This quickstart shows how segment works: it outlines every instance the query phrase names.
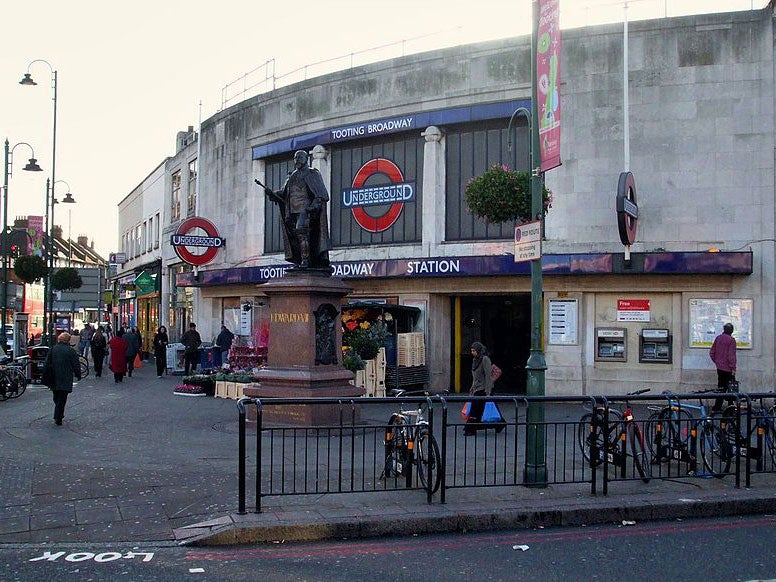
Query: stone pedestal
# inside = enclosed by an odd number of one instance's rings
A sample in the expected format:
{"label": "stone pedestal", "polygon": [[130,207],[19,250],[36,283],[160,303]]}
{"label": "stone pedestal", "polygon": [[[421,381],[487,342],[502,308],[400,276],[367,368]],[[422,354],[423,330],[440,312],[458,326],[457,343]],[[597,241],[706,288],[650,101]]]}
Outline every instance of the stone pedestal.
{"label": "stone pedestal", "polygon": [[[281,397],[292,398],[330,397],[352,398],[363,396],[364,390],[349,383],[355,376],[341,365],[341,348],[342,340],[340,315],[342,300],[352,290],[338,278],[333,278],[326,272],[310,270],[288,270],[283,278],[266,283],[261,289],[270,297],[270,325],[267,367],[259,372],[260,386],[245,390],[245,395],[264,399]],[[268,402],[263,408],[263,421],[314,425],[338,422],[339,410],[333,405],[270,406]]]}

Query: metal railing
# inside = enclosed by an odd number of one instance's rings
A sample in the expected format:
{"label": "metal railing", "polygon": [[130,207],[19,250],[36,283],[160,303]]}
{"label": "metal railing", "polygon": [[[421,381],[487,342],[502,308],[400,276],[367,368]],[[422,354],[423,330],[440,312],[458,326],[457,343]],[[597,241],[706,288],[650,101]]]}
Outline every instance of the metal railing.
{"label": "metal railing", "polygon": [[[776,427],[773,407],[768,408],[764,400],[776,398],[776,394],[710,393],[593,397],[538,397],[496,396],[479,398],[496,403],[503,415],[504,423],[476,425],[471,437],[463,433],[472,426],[461,419],[460,408],[473,397],[440,395],[425,397],[340,399],[330,398],[239,399],[238,511],[245,513],[248,472],[253,472],[254,512],[261,512],[263,498],[275,496],[413,490],[424,491],[430,504],[435,493],[444,504],[448,490],[477,487],[537,486],[536,467],[527,462],[536,452],[527,450],[528,442],[544,442],[541,484],[553,485],[589,483],[591,494],[608,493],[610,482],[733,477],[738,488],[743,478],[749,488],[753,474],[776,472]],[[426,433],[439,449],[439,463],[397,468],[391,436],[397,432],[391,420],[398,411],[409,412],[410,423],[404,426],[417,444],[418,431]],[[723,414],[713,415],[699,402],[723,396],[733,401]],[[302,419],[313,410],[320,416],[315,424],[280,424],[277,417]],[[546,419],[541,423],[526,423],[528,406],[544,406]],[[436,492],[424,485],[433,481],[432,471],[440,473]],[[256,438],[248,441],[249,417]],[[398,458],[400,463],[414,462],[407,456]],[[526,438],[530,430],[542,438]],[[322,410],[327,423],[319,423]],[[415,411],[423,409],[419,418]]]}

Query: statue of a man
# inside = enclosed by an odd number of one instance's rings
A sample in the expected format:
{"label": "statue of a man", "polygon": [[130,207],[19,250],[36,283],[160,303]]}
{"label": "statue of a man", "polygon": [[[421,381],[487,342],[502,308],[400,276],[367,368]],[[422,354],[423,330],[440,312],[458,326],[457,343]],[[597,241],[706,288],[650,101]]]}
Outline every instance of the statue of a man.
{"label": "statue of a man", "polygon": [[265,194],[274,202],[278,204],[281,215],[286,260],[303,269],[329,269],[330,265],[328,254],[331,246],[328,229],[327,210],[329,195],[319,171],[308,166],[308,153],[300,149],[294,155],[295,170],[290,173],[282,189],[277,191],[265,187]]}

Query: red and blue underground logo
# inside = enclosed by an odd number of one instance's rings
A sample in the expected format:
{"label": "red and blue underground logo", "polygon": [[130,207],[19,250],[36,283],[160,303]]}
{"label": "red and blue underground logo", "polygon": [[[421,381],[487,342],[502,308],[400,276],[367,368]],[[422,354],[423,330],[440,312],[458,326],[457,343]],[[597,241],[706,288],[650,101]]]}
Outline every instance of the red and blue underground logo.
{"label": "red and blue underground logo", "polygon": [[405,181],[402,172],[393,161],[382,158],[375,158],[364,163],[354,177],[351,188],[342,189],[342,206],[351,209],[354,219],[361,228],[369,232],[378,233],[389,229],[397,220],[401,214],[405,203],[414,201],[416,189],[415,181]]}

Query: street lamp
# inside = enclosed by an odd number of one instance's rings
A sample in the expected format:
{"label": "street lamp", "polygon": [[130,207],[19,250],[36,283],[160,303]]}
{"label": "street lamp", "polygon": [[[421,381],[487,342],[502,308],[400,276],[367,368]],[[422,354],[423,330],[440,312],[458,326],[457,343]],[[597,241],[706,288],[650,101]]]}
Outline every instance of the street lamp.
{"label": "street lamp", "polygon": [[[55,248],[56,246],[54,232],[54,211],[55,205],[59,203],[55,196],[55,188],[56,184],[64,184],[68,188],[62,203],[72,204],[76,202],[72,195],[70,186],[68,182],[60,179],[51,184],[50,188],[47,180],[47,205],[46,214],[50,217],[51,225],[49,243],[48,258],[49,268],[47,274],[44,292],[44,321],[48,323],[47,331],[50,343],[54,341],[55,319],[54,298],[51,283],[51,277],[53,273],[54,266]],[[45,313],[46,298],[48,298],[48,320],[46,320]]]}
{"label": "street lamp", "polygon": [[[53,92],[53,126],[51,172],[50,181],[47,181],[46,199],[47,209],[46,229],[49,235],[49,247],[53,241],[53,187],[56,182],[56,138],[57,116],[57,72],[47,60],[37,59],[30,62],[27,67],[27,71],[19,83],[26,86],[38,85],[33,79],[30,72],[31,66],[39,62],[47,65],[51,72],[51,84]],[[50,279],[53,266],[53,248],[49,248],[47,260],[48,272],[46,276],[44,292],[44,335],[48,331],[48,339],[50,347],[54,346],[53,329],[53,299],[51,291]],[[48,214],[49,194],[49,183],[51,187],[50,196],[52,200],[51,207],[52,211],[49,224]],[[48,328],[45,327],[48,312]]]}
{"label": "street lamp", "polygon": [[6,324],[8,297],[8,254],[9,250],[8,246],[8,192],[9,178],[12,174],[12,154],[16,147],[20,145],[24,145],[30,148],[32,156],[22,170],[38,172],[42,170],[35,160],[33,147],[25,142],[20,142],[11,147],[7,138],[4,149],[4,169],[3,198],[2,257],[3,299],[1,310],[2,312],[0,324],[0,344],[5,352],[7,349]]}
{"label": "street lamp", "polygon": [[[68,254],[68,267],[71,266],[72,245],[71,236],[71,209],[68,209],[68,247],[69,245]],[[72,195],[69,183],[60,179],[55,183],[64,183],[67,187],[67,192],[64,199],[63,198],[62,203],[72,204],[76,202]],[[57,204],[60,202],[52,195],[53,200],[52,204]],[[52,223],[53,221],[53,206],[52,208]]]}

